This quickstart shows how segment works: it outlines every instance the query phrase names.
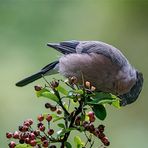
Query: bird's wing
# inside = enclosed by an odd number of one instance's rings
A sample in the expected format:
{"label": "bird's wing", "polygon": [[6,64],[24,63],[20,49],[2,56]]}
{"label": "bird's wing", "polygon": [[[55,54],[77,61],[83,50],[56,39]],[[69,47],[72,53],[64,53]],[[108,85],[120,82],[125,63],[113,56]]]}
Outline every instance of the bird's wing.
{"label": "bird's wing", "polygon": [[85,53],[89,54],[90,53],[95,53],[100,54],[108,58],[114,63],[121,67],[125,65],[129,63],[128,62],[124,55],[116,48],[115,47],[100,41],[63,41],[65,42],[55,43],[50,43],[46,44],[50,47],[51,47],[64,54],[78,53],[80,54]]}
{"label": "bird's wing", "polygon": [[87,54],[91,53],[95,53],[100,54],[108,58],[114,63],[122,67],[123,66],[127,64],[128,62],[124,55],[116,48],[114,46],[107,44],[103,42],[97,41],[81,41],[76,48],[76,52],[79,53],[87,53]]}
{"label": "bird's wing", "polygon": [[65,42],[55,43],[48,43],[47,46],[51,47],[64,54],[76,53],[76,48],[79,43],[79,41],[63,41]]}

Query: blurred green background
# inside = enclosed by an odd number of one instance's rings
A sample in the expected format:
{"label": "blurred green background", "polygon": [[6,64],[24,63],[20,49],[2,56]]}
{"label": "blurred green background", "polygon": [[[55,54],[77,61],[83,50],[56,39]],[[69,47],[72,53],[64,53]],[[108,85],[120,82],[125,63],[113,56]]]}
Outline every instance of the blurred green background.
{"label": "blurred green background", "polygon": [[[17,130],[18,125],[28,118],[32,118],[36,121],[36,116],[41,113],[47,111],[44,108],[44,104],[47,100],[38,99],[35,95],[33,87],[36,84],[41,84],[44,80],[40,80],[23,88],[19,88],[15,86],[15,82],[39,70],[43,66],[47,64],[53,60],[58,58],[60,54],[46,46],[46,42],[57,42],[65,40],[100,40],[113,45],[119,48],[136,68],[143,72],[145,79],[144,88],[138,100],[133,104],[125,107],[118,110],[109,106],[107,107],[108,113],[107,119],[103,122],[106,126],[106,133],[110,139],[111,143],[110,148],[144,148],[148,147],[148,108],[147,106],[148,102],[147,95],[148,71],[147,67],[148,61],[148,0],[75,0],[0,0],[0,80],[0,147],[7,147],[7,141],[5,137],[5,132]],[[59,77],[59,75],[48,77],[48,81],[55,77]]]}

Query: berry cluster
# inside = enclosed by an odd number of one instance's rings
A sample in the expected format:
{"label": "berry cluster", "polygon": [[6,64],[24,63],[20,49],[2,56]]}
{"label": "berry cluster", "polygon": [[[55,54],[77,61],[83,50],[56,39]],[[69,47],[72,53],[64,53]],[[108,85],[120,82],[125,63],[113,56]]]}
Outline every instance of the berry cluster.
{"label": "berry cluster", "polygon": [[[83,126],[85,130],[91,133],[100,139],[102,143],[106,146],[109,146],[110,144],[109,140],[108,139],[104,133],[104,129],[105,127],[104,125],[100,125],[97,127],[94,126],[93,122],[95,121],[95,117],[94,112],[90,111],[91,112],[88,112],[87,116],[89,117],[89,121],[84,121],[82,122],[82,126]],[[81,117],[79,116],[78,115],[75,121],[75,125],[80,126],[81,124]]]}
{"label": "berry cluster", "polygon": [[[76,77],[69,78],[69,82],[65,82],[72,90],[68,91],[61,87],[58,81],[53,81],[44,87],[38,85],[34,87],[38,97],[42,96],[43,97],[50,99],[56,103],[55,105],[48,103],[45,104],[45,108],[55,113],[51,114],[42,114],[38,115],[37,120],[37,125],[35,131],[32,127],[33,123],[32,119],[25,120],[22,125],[18,126],[18,131],[12,132],[14,133],[8,132],[6,134],[7,139],[15,139],[9,143],[9,148],[15,148],[19,144],[25,144],[38,148],[56,148],[55,143],[61,143],[61,148],[63,148],[68,145],[72,147],[70,143],[67,141],[70,135],[72,130],[78,130],[85,133],[87,140],[85,146],[86,148],[88,141],[92,148],[94,141],[87,136],[87,131],[90,135],[90,137],[94,136],[101,140],[101,141],[105,146],[109,146],[110,143],[104,132],[105,125],[100,125],[96,128],[94,125],[96,118],[100,118],[96,116],[96,112],[101,110],[93,110],[94,104],[90,104],[92,99],[95,100],[94,96],[96,88],[92,86],[90,82],[86,81],[84,86],[79,85]],[[57,124],[61,129],[55,134],[54,128],[51,128],[51,122],[58,121],[62,119],[62,123]],[[70,107],[72,107],[70,99],[68,104],[65,105],[64,99],[68,99],[67,98],[71,99],[75,102],[77,102],[77,106],[73,106],[74,110],[71,111]],[[78,145],[84,145],[84,143],[79,140]],[[91,107],[93,111],[87,112]],[[61,97],[61,93],[62,94],[66,95]],[[50,97],[55,97],[55,100]],[[17,140],[19,142],[13,142]]]}
{"label": "berry cluster", "polygon": [[[42,115],[39,115],[37,119],[38,119],[37,129],[35,130],[32,129],[33,120],[31,119],[25,120],[23,124],[18,127],[18,131],[12,132],[14,133],[8,132],[6,133],[6,137],[9,139],[13,138],[14,139],[19,140],[19,144],[29,144],[29,145],[34,147],[35,146],[39,148],[42,147],[40,146],[47,148],[45,147],[56,148],[56,146],[55,145],[51,145],[49,146],[50,141],[52,140],[52,136],[54,132],[55,131],[51,128],[50,128],[49,124],[52,119],[52,117],[49,113],[46,117]],[[9,143],[9,147],[11,148],[15,148],[15,147],[17,144],[13,141],[12,141]],[[48,126],[47,131],[46,128],[42,121],[45,120],[48,122]],[[46,132],[44,131],[46,130]]]}

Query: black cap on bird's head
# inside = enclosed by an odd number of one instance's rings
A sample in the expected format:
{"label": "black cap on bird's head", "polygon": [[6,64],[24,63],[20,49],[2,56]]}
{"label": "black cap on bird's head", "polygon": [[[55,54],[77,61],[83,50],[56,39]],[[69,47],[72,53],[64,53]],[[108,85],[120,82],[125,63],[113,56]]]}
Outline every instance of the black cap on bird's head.
{"label": "black cap on bird's head", "polygon": [[124,105],[130,104],[137,100],[138,97],[142,89],[143,83],[143,74],[140,72],[136,71],[136,74],[137,78],[136,82],[129,92],[125,94],[119,96],[120,99],[121,97],[121,100],[120,105],[122,106],[126,106]]}

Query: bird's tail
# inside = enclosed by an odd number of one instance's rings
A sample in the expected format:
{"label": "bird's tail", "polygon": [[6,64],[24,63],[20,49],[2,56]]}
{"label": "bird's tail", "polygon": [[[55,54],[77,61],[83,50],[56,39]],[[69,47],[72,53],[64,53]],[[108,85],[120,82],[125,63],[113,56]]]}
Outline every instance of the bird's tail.
{"label": "bird's tail", "polygon": [[[47,65],[43,68],[42,67],[41,71],[38,72],[20,81],[16,83],[16,86],[21,87],[26,85],[30,83],[35,81],[36,80],[40,79],[42,76],[47,74],[52,74],[52,71],[58,63],[58,61],[54,61],[56,62],[53,62]],[[51,73],[50,72],[51,70]]]}
{"label": "bird's tail", "polygon": [[21,87],[26,85],[30,83],[35,81],[36,80],[40,79],[42,77],[42,73],[41,72],[37,72],[39,73],[36,73],[20,81],[16,83],[16,87],[17,86]]}

